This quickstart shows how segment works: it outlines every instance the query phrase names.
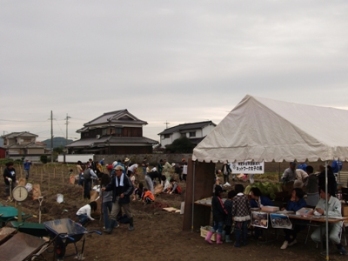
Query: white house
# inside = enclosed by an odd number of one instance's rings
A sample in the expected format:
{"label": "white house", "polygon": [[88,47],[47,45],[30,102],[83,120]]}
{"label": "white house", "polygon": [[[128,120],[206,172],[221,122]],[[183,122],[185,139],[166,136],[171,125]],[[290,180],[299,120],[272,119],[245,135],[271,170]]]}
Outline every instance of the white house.
{"label": "white house", "polygon": [[169,128],[166,129],[157,135],[160,135],[160,144],[163,148],[167,145],[171,145],[173,141],[179,138],[184,136],[188,138],[193,144],[198,144],[206,136],[213,130],[216,125],[211,121],[203,121],[205,122],[188,123],[182,124]]}

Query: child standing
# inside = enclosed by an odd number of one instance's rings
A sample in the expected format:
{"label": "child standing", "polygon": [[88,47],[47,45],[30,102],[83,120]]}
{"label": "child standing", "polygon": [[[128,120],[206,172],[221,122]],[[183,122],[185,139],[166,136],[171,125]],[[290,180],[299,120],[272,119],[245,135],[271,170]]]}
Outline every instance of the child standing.
{"label": "child standing", "polygon": [[246,245],[247,243],[247,225],[250,219],[251,219],[250,214],[251,214],[249,201],[247,196],[243,194],[244,190],[244,186],[240,184],[236,184],[238,185],[235,185],[235,192],[238,194],[233,198],[232,203],[232,215],[235,222],[235,237],[236,241],[234,245],[235,247],[239,247],[242,245],[240,244]]}
{"label": "child standing", "polygon": [[235,196],[236,196],[236,192],[233,190],[232,190],[228,192],[228,197],[226,201],[224,202],[224,206],[227,212],[227,217],[225,223],[225,241],[226,243],[230,243],[232,242],[230,237],[232,225],[232,208],[233,204],[232,201]]}
{"label": "child standing", "polygon": [[224,205],[221,198],[222,189],[219,185],[215,188],[215,192],[214,195],[212,199],[212,203],[213,221],[213,229],[207,233],[207,235],[205,239],[208,243],[212,244],[211,238],[214,233],[217,232],[216,237],[216,243],[218,244],[222,244],[222,232],[224,223],[227,215],[227,211],[225,210]]}

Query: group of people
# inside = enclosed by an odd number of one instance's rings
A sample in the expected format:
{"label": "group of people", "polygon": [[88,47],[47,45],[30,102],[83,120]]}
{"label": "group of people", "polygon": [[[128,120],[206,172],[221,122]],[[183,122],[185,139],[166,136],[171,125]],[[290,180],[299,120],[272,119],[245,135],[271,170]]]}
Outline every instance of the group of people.
{"label": "group of people", "polygon": [[[102,199],[102,209],[105,233],[110,234],[114,228],[119,226],[117,219],[120,213],[124,213],[128,223],[130,231],[134,230],[134,225],[132,212],[130,206],[131,199],[136,200],[141,200],[146,204],[151,204],[155,199],[155,194],[154,190],[155,184],[161,184],[162,188],[161,191],[170,194],[176,193],[181,194],[181,188],[172,176],[169,180],[162,173],[165,160],[160,160],[157,166],[151,169],[145,158],[141,165],[146,186],[141,181],[136,179],[137,173],[139,166],[137,163],[132,163],[126,157],[123,161],[119,160],[115,161],[111,164],[106,165],[106,170],[104,173],[102,169],[98,169],[97,165],[91,159],[87,164],[83,164],[79,161],[77,164],[77,168],[80,178],[78,183],[84,186],[84,197],[89,199],[91,186],[90,183],[92,179],[99,180]],[[80,223],[84,225],[89,221],[94,220],[90,213],[96,209],[96,204],[94,201],[85,205],[78,210],[76,214]]]}
{"label": "group of people", "polygon": [[[211,244],[211,239],[214,233],[216,233],[216,244],[222,244],[222,234],[225,233],[225,242],[232,242],[230,237],[232,223],[234,226],[235,242],[234,247],[240,247],[248,243],[248,226],[251,219],[251,209],[266,206],[273,206],[273,201],[261,194],[261,191],[257,187],[252,187],[249,195],[244,195],[244,186],[241,184],[236,184],[233,190],[228,192],[227,199],[223,202],[221,194],[224,190],[218,181],[214,186],[214,193],[212,200],[213,228],[206,235],[205,240]],[[325,171],[325,166],[320,166],[320,172],[318,175],[314,174],[312,166],[305,166],[305,171],[296,169],[296,163],[291,162],[289,168],[284,171],[282,178],[282,182],[294,182],[294,186],[292,190],[290,199],[282,210],[291,211],[295,213],[302,208],[312,206],[312,211],[307,215],[316,215],[318,216],[327,214],[331,217],[341,217],[341,203],[339,199],[335,197],[337,190],[337,183],[331,167],[329,165]],[[342,228],[343,222],[329,223],[329,238],[335,245],[339,253],[343,255],[347,255],[346,250],[340,242],[340,235]],[[306,221],[302,221],[294,225],[292,229],[284,229],[285,239],[280,248],[284,249],[297,243],[296,239],[298,232],[305,228],[307,225]],[[322,242],[322,238],[325,231],[318,228],[311,234],[311,239],[318,243]],[[257,239],[262,238],[262,228],[254,227],[253,232],[253,236]],[[328,189],[325,188],[325,172],[327,172],[328,178]],[[308,202],[304,197],[307,192]],[[326,199],[328,203],[326,208]]]}

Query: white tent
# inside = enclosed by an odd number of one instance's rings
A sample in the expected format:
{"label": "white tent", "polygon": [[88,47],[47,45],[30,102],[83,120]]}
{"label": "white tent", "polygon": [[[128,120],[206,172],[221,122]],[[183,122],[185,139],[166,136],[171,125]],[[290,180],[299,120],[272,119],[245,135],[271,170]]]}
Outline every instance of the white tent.
{"label": "white tent", "polygon": [[[216,162],[228,160],[230,162],[252,160],[259,162],[263,161],[268,162],[274,161],[278,162],[287,161],[308,161],[313,162],[320,159],[326,161],[337,158],[345,162],[348,158],[348,111],[332,108],[291,103],[256,97],[247,95],[220,123],[204,140],[197,145],[193,152],[192,161]],[[327,261],[329,256],[328,243],[328,218],[326,214],[326,245]],[[327,173],[325,173],[326,185],[327,191]]]}
{"label": "white tent", "polygon": [[215,162],[228,160],[229,162],[251,160],[269,162],[273,160],[277,162],[288,161],[316,161],[320,159],[324,161],[338,158],[343,161],[348,160],[348,110],[299,104],[273,100],[265,98],[254,97],[247,95],[220,123],[204,140],[197,145],[193,152],[192,160]]}

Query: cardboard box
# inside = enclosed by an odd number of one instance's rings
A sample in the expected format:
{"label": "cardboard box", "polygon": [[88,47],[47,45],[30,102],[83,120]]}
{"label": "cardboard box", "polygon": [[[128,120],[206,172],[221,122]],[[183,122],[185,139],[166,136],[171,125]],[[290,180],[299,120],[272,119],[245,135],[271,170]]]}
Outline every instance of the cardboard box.
{"label": "cardboard box", "polygon": [[279,207],[273,206],[262,206],[261,209],[261,211],[270,212],[276,212],[280,210]]}
{"label": "cardboard box", "polygon": [[[210,226],[205,226],[200,228],[200,233],[201,237],[205,238],[208,232],[212,230],[212,227]],[[214,233],[211,238],[211,241],[215,241],[216,240],[215,236],[216,238],[216,234]]]}
{"label": "cardboard box", "polygon": [[342,204],[342,210],[341,208],[342,216],[347,217],[348,217],[348,205]]}

